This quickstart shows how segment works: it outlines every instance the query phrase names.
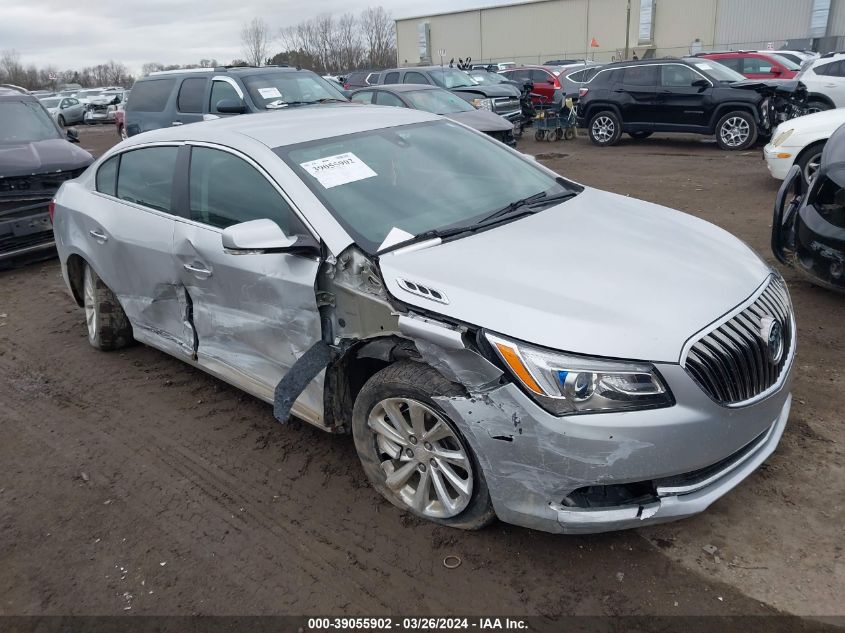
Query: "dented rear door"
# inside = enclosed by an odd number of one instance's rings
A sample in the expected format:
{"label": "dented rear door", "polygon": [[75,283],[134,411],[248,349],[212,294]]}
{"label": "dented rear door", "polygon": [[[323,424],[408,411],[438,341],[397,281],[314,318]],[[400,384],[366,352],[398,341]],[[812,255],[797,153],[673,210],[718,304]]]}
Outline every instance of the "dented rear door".
{"label": "dented rear door", "polygon": [[[177,222],[174,237],[174,252],[182,279],[191,301],[192,321],[196,334],[198,363],[219,376],[268,401],[272,401],[274,388],[298,358],[322,336],[316,302],[315,287],[319,259],[283,253],[231,254],[222,249],[223,228],[240,222],[263,218],[275,220],[288,235],[304,230],[278,188],[249,158],[226,150],[208,147],[194,147],[191,153],[189,197],[189,219]],[[322,380],[313,382],[298,399],[294,412],[316,423],[322,422]]]}

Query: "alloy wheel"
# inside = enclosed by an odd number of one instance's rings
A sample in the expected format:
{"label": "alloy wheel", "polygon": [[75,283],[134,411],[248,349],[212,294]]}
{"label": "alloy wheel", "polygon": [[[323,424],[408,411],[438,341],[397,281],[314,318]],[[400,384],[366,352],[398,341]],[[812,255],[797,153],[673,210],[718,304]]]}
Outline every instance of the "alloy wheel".
{"label": "alloy wheel", "polygon": [[720,130],[720,137],[724,144],[729,147],[740,147],[747,141],[751,133],[750,125],[747,120],[741,117],[735,116],[728,119],[724,122]]}
{"label": "alloy wheel", "polygon": [[593,121],[592,128],[592,132],[595,139],[602,143],[607,143],[613,138],[615,131],[615,123],[608,117],[604,116],[600,116]]}
{"label": "alloy wheel", "polygon": [[809,184],[813,181],[819,169],[822,153],[818,152],[810,157],[805,166],[803,174],[805,182]]}
{"label": "alloy wheel", "polygon": [[98,318],[96,308],[95,283],[93,278],[93,274],[90,267],[86,265],[84,274],[83,291],[83,297],[86,320],[89,338],[93,342],[96,338],[98,323]]}
{"label": "alloy wheel", "polygon": [[440,414],[421,402],[408,398],[388,398],[377,403],[370,412],[367,423],[373,437],[382,469],[386,477],[385,486],[404,503],[422,516],[442,519],[456,516],[469,506],[473,489],[473,471],[468,451],[462,440]]}

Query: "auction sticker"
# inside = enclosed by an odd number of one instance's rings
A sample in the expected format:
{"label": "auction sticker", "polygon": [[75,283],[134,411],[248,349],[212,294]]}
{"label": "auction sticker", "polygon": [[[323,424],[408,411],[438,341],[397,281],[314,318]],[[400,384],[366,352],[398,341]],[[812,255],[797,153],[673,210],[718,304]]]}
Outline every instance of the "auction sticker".
{"label": "auction sticker", "polygon": [[278,88],[274,87],[267,88],[258,88],[258,91],[261,96],[266,99],[275,98],[280,98],[282,95]]}
{"label": "auction sticker", "polygon": [[327,189],[376,176],[378,175],[352,152],[345,153],[303,163],[299,165],[317,179],[323,187]]}

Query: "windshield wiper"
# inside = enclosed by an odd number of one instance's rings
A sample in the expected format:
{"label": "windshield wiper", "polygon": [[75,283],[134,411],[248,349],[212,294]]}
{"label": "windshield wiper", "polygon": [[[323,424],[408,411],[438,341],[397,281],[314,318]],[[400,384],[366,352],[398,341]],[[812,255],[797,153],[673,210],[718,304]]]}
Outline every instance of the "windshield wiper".
{"label": "windshield wiper", "polygon": [[[545,192],[540,192],[531,196],[515,201],[479,220],[476,225],[485,225],[493,220],[510,215],[524,207],[531,209],[567,199],[577,195],[577,192],[568,191],[557,194],[549,195]],[[526,213],[523,210],[521,214]]]}
{"label": "windshield wiper", "polygon": [[341,102],[345,103],[347,101],[335,98],[328,97],[315,100],[305,101],[300,100],[298,101],[286,101],[279,99],[265,104],[265,109],[280,109],[285,107],[317,104],[331,102]]}

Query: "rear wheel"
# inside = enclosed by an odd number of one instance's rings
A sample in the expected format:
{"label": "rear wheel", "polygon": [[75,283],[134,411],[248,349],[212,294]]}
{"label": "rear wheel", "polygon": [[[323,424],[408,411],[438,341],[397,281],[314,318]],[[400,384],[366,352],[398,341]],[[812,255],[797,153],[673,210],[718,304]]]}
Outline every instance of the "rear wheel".
{"label": "rear wheel", "polygon": [[131,325],[116,297],[90,266],[86,263],[83,274],[83,302],[85,311],[89,342],[96,348],[104,351],[108,351],[125,347],[133,342],[133,338]]}
{"label": "rear wheel", "polygon": [[650,131],[635,131],[628,133],[631,138],[638,140],[644,139],[650,137],[653,133]]}
{"label": "rear wheel", "polygon": [[825,142],[820,142],[809,146],[803,150],[796,163],[800,167],[805,184],[809,185],[815,177],[820,165],[822,153]]}
{"label": "rear wheel", "polygon": [[716,128],[716,138],[718,146],[723,150],[738,151],[747,149],[753,145],[757,138],[758,133],[756,123],[752,115],[743,111],[736,111],[728,113],[721,118]]}
{"label": "rear wheel", "polygon": [[610,146],[616,144],[622,135],[621,122],[615,112],[611,111],[601,111],[591,118],[589,126],[589,134],[592,142],[597,145],[604,146]]}
{"label": "rear wheel", "polygon": [[481,529],[495,518],[486,482],[472,450],[453,422],[434,400],[433,396],[457,396],[463,393],[461,388],[447,380],[433,368],[416,362],[404,361],[387,367],[370,378],[357,396],[353,411],[353,438],[363,468],[374,488],[393,504],[422,518],[447,526],[463,529]]}

